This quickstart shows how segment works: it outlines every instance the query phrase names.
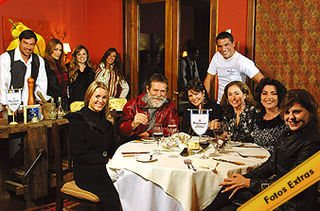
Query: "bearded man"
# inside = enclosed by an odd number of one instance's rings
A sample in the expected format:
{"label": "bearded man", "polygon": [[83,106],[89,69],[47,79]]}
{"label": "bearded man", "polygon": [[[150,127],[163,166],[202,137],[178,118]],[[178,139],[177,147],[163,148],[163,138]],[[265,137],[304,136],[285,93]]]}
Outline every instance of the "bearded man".
{"label": "bearded man", "polygon": [[142,137],[147,137],[152,136],[152,129],[155,123],[161,123],[163,127],[164,136],[168,135],[168,130],[169,120],[170,122],[174,121],[178,126],[178,115],[176,110],[174,104],[167,99],[168,87],[168,81],[166,77],[159,73],[155,73],[155,74],[151,76],[146,85],[146,93],[142,94],[136,98],[129,101],[127,103],[123,108],[122,117],[120,121],[119,128],[120,135],[128,141],[129,140],[138,139]]}

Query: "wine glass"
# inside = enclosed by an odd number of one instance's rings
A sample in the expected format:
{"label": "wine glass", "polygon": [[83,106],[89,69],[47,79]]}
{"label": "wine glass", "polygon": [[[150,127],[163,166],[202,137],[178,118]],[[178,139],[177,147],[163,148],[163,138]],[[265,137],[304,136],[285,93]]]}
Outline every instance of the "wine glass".
{"label": "wine glass", "polygon": [[21,103],[21,89],[9,89],[7,93],[7,100],[9,109],[12,111],[13,115],[13,120],[10,124],[10,125],[14,125],[19,123],[15,122],[15,112],[19,107]]}
{"label": "wine glass", "polygon": [[223,148],[224,146],[228,146],[231,136],[227,123],[223,122],[220,122],[219,127],[215,129],[214,128],[214,132],[216,139],[216,141],[220,141],[219,140],[223,142],[223,146],[222,144]]}
{"label": "wine glass", "polygon": [[177,133],[179,133],[179,131],[175,120],[174,119],[170,119],[169,122],[168,127],[167,125],[168,129],[168,132],[169,138],[172,142],[174,141],[174,137],[173,135]]}
{"label": "wine glass", "polygon": [[159,155],[160,153],[161,155],[159,148],[160,141],[163,139],[163,131],[162,124],[160,123],[155,123],[155,125],[153,127],[152,131],[154,140],[157,142],[157,149],[155,154]]}

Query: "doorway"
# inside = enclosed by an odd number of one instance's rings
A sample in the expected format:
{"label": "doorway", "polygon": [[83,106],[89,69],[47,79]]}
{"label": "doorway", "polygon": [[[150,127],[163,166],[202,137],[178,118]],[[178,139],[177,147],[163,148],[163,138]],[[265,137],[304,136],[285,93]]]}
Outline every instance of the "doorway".
{"label": "doorway", "polygon": [[131,97],[135,97],[144,90],[144,82],[149,74],[156,72],[160,72],[165,74],[169,82],[169,98],[178,104],[179,98],[178,82],[179,68],[179,61],[184,50],[184,44],[188,40],[194,40],[196,44],[200,49],[200,54],[198,60],[198,67],[200,71],[200,80],[204,79],[209,62],[215,50],[214,40],[216,33],[216,25],[218,0],[125,0],[124,6],[125,22],[125,42],[124,57],[126,74],[130,81],[131,91]]}

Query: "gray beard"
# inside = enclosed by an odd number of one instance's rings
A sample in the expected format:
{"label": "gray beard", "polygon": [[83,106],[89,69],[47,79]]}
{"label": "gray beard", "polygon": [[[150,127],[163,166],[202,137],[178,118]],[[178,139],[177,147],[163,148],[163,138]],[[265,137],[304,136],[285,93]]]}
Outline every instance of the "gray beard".
{"label": "gray beard", "polygon": [[145,101],[149,108],[161,108],[159,107],[164,106],[162,105],[168,101],[166,100],[168,99],[164,98],[158,103],[154,103],[153,100],[154,97],[150,96],[149,96],[148,92],[145,97]]}

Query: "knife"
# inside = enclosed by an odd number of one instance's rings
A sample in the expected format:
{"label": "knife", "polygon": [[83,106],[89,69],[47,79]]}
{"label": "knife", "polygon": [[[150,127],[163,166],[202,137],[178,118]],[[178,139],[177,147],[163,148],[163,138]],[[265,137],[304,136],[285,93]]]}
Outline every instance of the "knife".
{"label": "knife", "polygon": [[225,162],[237,165],[247,165],[245,163],[236,161],[231,161],[223,159],[213,158],[211,159],[218,161]]}
{"label": "knife", "polygon": [[143,151],[137,152],[139,151],[135,152],[121,152],[123,156],[124,155],[135,154],[149,154],[150,152]]}

